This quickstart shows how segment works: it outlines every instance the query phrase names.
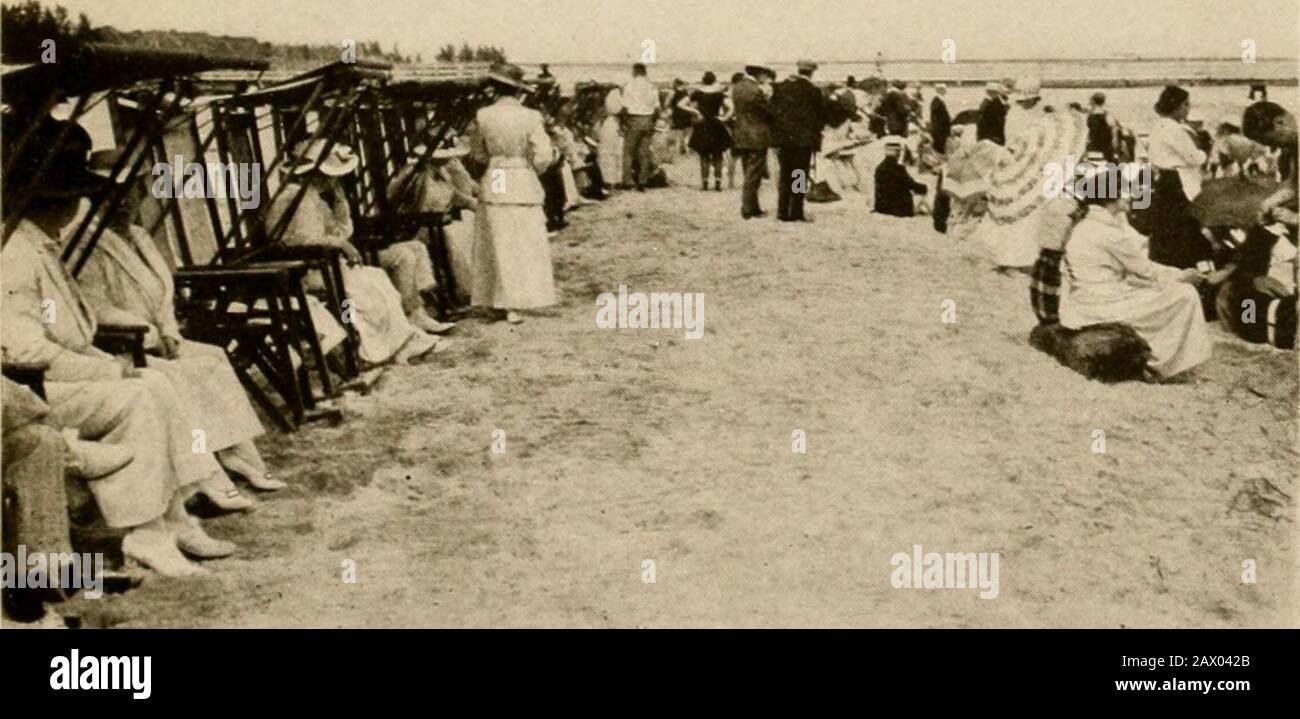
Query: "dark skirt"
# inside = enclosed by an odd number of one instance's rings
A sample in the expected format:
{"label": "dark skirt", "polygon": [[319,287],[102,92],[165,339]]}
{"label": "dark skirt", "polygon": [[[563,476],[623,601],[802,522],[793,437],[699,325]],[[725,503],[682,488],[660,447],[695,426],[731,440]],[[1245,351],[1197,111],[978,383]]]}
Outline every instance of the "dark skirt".
{"label": "dark skirt", "polygon": [[1213,258],[1213,245],[1200,233],[1201,225],[1191,214],[1191,204],[1184,193],[1180,178],[1175,171],[1158,171],[1153,184],[1150,207],[1146,211],[1146,221],[1150,231],[1149,257],[1154,262],[1183,269],[1195,267],[1197,262]]}
{"label": "dark skirt", "polygon": [[722,122],[715,118],[708,118],[694,126],[688,145],[694,151],[702,155],[710,155],[719,154],[729,149],[732,145],[732,139],[730,133]]}

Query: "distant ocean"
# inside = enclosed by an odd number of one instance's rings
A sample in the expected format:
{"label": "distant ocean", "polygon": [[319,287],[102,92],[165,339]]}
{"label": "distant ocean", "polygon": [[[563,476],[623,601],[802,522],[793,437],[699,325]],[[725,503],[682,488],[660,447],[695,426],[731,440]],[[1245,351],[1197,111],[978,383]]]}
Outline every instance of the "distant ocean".
{"label": "distant ocean", "polygon": [[[1047,87],[1066,83],[1095,84],[1099,86],[1120,86],[1130,84],[1160,84],[1168,80],[1214,82],[1258,80],[1278,84],[1295,84],[1300,71],[1295,59],[1261,59],[1248,64],[1238,59],[1151,59],[1128,58],[1115,60],[1026,60],[1004,61],[965,60],[949,64],[937,61],[887,61],[821,62],[818,79],[841,81],[850,75],[860,78],[881,74],[887,78],[926,82],[981,83],[989,80],[1035,76]],[[697,62],[666,62],[653,65],[652,74],[658,79],[682,78],[695,83],[706,70],[712,70],[722,78],[742,69],[743,61],[701,61]],[[627,75],[629,63],[572,64],[568,63],[550,63],[551,72],[562,82],[589,80],[621,82]],[[794,72],[794,63],[772,63],[773,68],[782,75]],[[537,65],[531,62],[525,69],[535,72]]]}

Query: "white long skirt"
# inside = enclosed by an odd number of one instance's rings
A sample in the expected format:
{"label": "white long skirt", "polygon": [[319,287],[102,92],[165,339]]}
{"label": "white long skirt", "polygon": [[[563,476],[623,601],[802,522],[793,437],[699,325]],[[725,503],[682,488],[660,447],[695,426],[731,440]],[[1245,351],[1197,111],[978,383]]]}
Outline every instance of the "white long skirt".
{"label": "white long skirt", "polygon": [[1112,297],[1099,297],[1078,292],[1065,292],[1060,301],[1060,323],[1071,330],[1107,322],[1118,322],[1130,325],[1150,346],[1152,353],[1148,366],[1160,377],[1171,377],[1202,363],[1210,357],[1212,349],[1198,294],[1193,286],[1180,282],[1170,282],[1156,287],[1135,287]]}
{"label": "white long skirt", "polygon": [[530,309],[554,305],[557,301],[545,218],[541,205],[482,203],[476,213],[477,231],[474,245],[472,299],[473,306],[503,309]]}
{"label": "white long skirt", "polygon": [[346,266],[342,274],[347,298],[353,301],[353,317],[360,339],[359,356],[366,362],[377,364],[388,361],[417,331],[410,323],[403,309],[400,295],[383,269],[369,266]]}
{"label": "white long skirt", "polygon": [[181,340],[178,359],[172,360],[150,357],[148,363],[149,367],[160,371],[169,378],[182,404],[192,412],[195,430],[202,430],[207,451],[218,451],[227,449],[261,435],[264,430],[224,351],[216,346]]}
{"label": "white long skirt", "polygon": [[622,173],[623,138],[619,131],[619,122],[616,116],[609,116],[602,123],[599,128],[597,140],[599,144],[597,153],[600,170],[606,182],[613,183],[621,181]]}

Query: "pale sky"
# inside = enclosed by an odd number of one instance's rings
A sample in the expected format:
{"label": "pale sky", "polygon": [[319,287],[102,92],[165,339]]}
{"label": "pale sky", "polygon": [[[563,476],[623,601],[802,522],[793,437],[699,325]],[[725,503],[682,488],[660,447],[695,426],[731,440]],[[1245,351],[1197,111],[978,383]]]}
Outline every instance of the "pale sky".
{"label": "pale sky", "polygon": [[95,25],[112,25],[121,29],[174,29],[256,37],[267,41],[315,44],[378,40],[387,51],[396,42],[404,54],[422,53],[427,61],[445,43],[503,46],[510,60],[521,62],[624,62],[639,57],[643,40],[654,40],[658,62],[761,59],[779,63],[807,55],[822,60],[872,60],[880,51],[886,60],[938,58],[945,39],[953,39],[960,59],[1164,57],[1239,57],[1244,39],[1254,40],[1259,58],[1300,58],[1300,0],[817,0],[180,0],[57,0],[74,14],[84,11]]}

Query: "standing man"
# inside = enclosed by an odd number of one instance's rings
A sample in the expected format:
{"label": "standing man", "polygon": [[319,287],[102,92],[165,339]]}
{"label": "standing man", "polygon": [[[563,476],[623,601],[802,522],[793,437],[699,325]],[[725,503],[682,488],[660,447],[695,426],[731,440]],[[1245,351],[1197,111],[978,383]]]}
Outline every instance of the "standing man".
{"label": "standing man", "polygon": [[811,184],[809,174],[812,155],[821,147],[822,129],[827,121],[826,100],[821,90],[814,85],[811,78],[817,67],[811,60],[798,60],[797,73],[775,86],[772,102],[774,121],[774,139],[778,149],[779,174],[777,219],[781,221],[812,221],[804,216],[804,196]]}
{"label": "standing man", "polygon": [[741,156],[744,176],[742,191],[742,203],[741,214],[744,219],[765,216],[759,205],[759,189],[766,170],[767,152],[772,143],[772,113],[769,84],[776,76],[771,69],[759,64],[745,65],[745,76],[732,85],[732,94],[736,122],[733,151]]}
{"label": "standing man", "polygon": [[877,113],[883,116],[885,121],[885,129],[888,135],[906,136],[910,119],[912,114],[911,102],[906,93],[906,81],[896,80],[891,84],[891,88],[884,93],[877,108]]}
{"label": "standing man", "polygon": [[1005,99],[1006,89],[1000,82],[988,82],[986,86],[986,98],[980,106],[976,129],[977,133],[976,140],[989,140],[999,145],[1006,145],[1005,132],[1007,105]]}
{"label": "standing man", "polygon": [[941,154],[946,154],[946,144],[951,132],[951,117],[945,103],[946,84],[940,83],[935,86],[935,95],[930,104],[930,130],[933,144],[937,152]]}
{"label": "standing man", "polygon": [[622,88],[624,141],[623,156],[623,183],[624,188],[635,186],[637,191],[643,191],[652,166],[651,153],[651,140],[655,130],[655,116],[659,106],[659,90],[648,78],[646,65],[638,62],[632,66],[632,79]]}

